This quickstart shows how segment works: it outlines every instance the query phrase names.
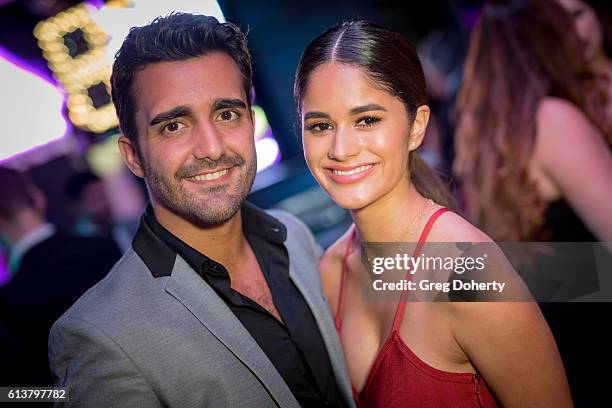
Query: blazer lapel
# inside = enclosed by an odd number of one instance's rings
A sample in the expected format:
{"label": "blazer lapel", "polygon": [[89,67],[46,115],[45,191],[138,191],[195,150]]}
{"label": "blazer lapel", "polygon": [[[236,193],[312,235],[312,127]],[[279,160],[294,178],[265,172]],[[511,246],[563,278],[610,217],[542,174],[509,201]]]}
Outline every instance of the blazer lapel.
{"label": "blazer lapel", "polygon": [[224,302],[214,291],[181,257],[177,256],[171,276],[166,286],[166,291],[180,302],[221,342],[257,376],[280,407],[294,407],[299,408],[299,404],[274,366],[247,330]]}
{"label": "blazer lapel", "polygon": [[312,279],[313,272],[304,269],[307,268],[313,269],[313,265],[306,265],[302,262],[294,261],[290,254],[301,252],[289,248],[291,244],[290,240],[287,240],[288,251],[290,255],[290,277],[303,296],[314,316],[327,349],[338,385],[341,392],[350,406],[354,406],[354,399],[342,348],[328,307],[327,302],[322,293],[318,279]]}

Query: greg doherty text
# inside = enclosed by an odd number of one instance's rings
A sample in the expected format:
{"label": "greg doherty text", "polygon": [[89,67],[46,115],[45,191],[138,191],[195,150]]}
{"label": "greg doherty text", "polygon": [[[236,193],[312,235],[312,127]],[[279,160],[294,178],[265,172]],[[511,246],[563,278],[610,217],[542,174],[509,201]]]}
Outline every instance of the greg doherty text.
{"label": "greg doherty text", "polygon": [[447,293],[451,291],[482,291],[489,292],[494,291],[502,293],[507,283],[495,281],[483,282],[478,282],[474,280],[466,281],[457,279],[447,282],[434,282],[427,280],[411,281],[403,279],[398,282],[385,282],[380,279],[373,281],[373,288],[377,291],[428,291],[443,292]]}

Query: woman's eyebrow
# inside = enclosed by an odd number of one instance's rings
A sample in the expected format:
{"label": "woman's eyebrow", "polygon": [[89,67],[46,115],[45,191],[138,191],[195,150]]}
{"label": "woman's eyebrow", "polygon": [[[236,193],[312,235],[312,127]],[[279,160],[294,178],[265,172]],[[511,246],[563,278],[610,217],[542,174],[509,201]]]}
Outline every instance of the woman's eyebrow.
{"label": "woman's eyebrow", "polygon": [[[352,108],[349,112],[350,115],[353,115],[371,111],[387,111],[387,109],[378,104],[372,103]],[[323,112],[316,111],[307,112],[304,116],[304,120],[315,118],[328,118],[330,117],[327,113]]]}
{"label": "woman's eyebrow", "polygon": [[365,105],[364,105],[353,108],[349,111],[349,114],[352,115],[358,114],[370,111],[388,111],[383,106],[373,103]]}

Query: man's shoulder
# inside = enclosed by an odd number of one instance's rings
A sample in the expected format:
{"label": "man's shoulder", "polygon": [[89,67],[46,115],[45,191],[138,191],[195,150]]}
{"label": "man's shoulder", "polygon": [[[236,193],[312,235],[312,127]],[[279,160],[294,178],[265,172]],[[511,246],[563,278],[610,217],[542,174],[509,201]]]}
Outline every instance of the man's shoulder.
{"label": "man's shoulder", "polygon": [[110,249],[119,251],[116,244],[111,237],[101,236],[81,236],[66,230],[58,229],[55,233],[39,243],[36,247],[41,247],[50,248],[59,247],[64,249],[67,244],[74,246],[77,246],[81,249],[101,248],[105,250]]}
{"label": "man's shoulder", "polygon": [[[105,278],[100,281],[88,290],[58,319],[55,325],[61,325],[71,319],[84,321],[98,327],[112,327],[116,321],[120,320],[140,311],[136,304],[151,300],[155,292],[159,292],[159,285],[163,279],[157,280],[152,276],[142,260],[133,249],[129,249],[112,268]],[[118,320],[117,316],[122,316]]]}
{"label": "man's shoulder", "polygon": [[[92,260],[96,259],[104,265],[112,266],[120,258],[121,254],[119,249],[115,242],[110,238],[104,237],[82,237],[66,231],[58,230],[57,232],[32,247],[24,254],[23,258],[35,258],[49,264],[67,262],[78,265],[85,265]],[[99,265],[92,265],[95,267]]]}

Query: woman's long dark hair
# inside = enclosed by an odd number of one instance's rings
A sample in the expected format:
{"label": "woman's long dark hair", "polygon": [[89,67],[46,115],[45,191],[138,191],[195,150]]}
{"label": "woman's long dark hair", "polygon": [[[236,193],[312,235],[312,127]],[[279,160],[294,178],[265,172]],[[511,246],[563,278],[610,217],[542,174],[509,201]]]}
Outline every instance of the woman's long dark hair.
{"label": "woman's long dark hair", "polygon": [[[405,107],[411,124],[414,120],[417,108],[427,103],[427,90],[423,70],[415,48],[399,34],[367,21],[345,22],[326,31],[311,42],[303,53],[297,69],[294,86],[294,98],[299,113],[302,109],[302,99],[311,74],[319,66],[327,62],[336,62],[350,65],[360,68],[375,85],[401,100]],[[442,205],[451,206],[451,200],[448,192],[438,176],[419,156],[416,152],[412,151],[409,157],[409,168],[411,180],[418,192]]]}

